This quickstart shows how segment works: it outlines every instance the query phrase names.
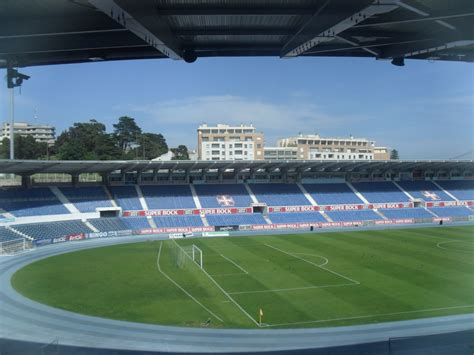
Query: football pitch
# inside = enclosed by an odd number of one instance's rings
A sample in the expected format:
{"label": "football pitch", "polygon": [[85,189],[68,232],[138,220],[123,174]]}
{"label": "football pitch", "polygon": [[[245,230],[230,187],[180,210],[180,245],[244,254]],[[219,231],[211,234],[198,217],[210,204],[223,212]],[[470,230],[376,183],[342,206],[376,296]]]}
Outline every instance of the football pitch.
{"label": "football pitch", "polygon": [[[85,250],[59,255],[35,262],[18,271],[12,278],[13,286],[23,295],[49,305],[74,312],[115,319],[169,325],[267,329],[350,325],[440,316],[474,312],[474,226],[458,226],[364,231],[215,238],[195,238],[125,244]],[[192,259],[193,244],[197,261],[202,250],[203,268]]]}

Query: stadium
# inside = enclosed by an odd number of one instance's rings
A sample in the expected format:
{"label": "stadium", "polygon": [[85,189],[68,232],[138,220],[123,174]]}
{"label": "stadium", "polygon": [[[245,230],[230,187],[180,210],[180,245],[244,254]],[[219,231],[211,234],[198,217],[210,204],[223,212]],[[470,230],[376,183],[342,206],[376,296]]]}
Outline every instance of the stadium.
{"label": "stadium", "polygon": [[[0,68],[7,69],[7,86],[11,93],[10,160],[0,158],[0,353],[9,354],[273,353],[278,354],[472,354],[474,333],[474,161],[470,160],[236,160],[14,160],[14,91],[31,77],[18,71],[23,67],[138,59],[174,59],[191,63],[204,57],[321,57],[372,58],[403,67],[406,60],[473,62],[472,1],[383,0],[279,1],[70,0],[21,0],[0,5]],[[4,176],[15,184],[3,184]]]}
{"label": "stadium", "polygon": [[[12,327],[8,335],[15,338],[20,334],[16,327],[30,329],[39,313],[42,327],[58,330],[56,319],[60,316],[61,331],[99,316],[110,320],[89,325],[96,331],[115,332],[114,324],[145,323],[143,331],[153,324],[207,329],[232,328],[238,338],[210,346],[206,337],[198,341],[184,331],[176,336],[176,351],[185,351],[196,345],[203,351],[241,351],[317,347],[322,344],[319,338],[303,340],[307,333],[294,331],[299,328],[344,329],[381,323],[382,327],[357,338],[356,342],[372,342],[395,323],[394,338],[418,332],[409,321],[406,330],[400,321],[415,320],[443,329],[446,316],[450,321],[447,331],[467,330],[472,323],[472,275],[469,271],[473,249],[471,221],[473,217],[474,184],[471,179],[474,163],[469,161],[323,162],[148,162],[81,162],[1,161],[2,171],[23,176],[25,187],[0,189],[2,204],[2,254],[17,254],[14,258],[2,259],[3,285],[12,277],[12,286],[2,288],[5,297],[15,292],[53,307],[54,311],[44,306],[23,298],[8,303],[4,311]],[[243,342],[240,338],[248,333],[238,328],[253,329],[257,332],[276,329],[276,338],[292,329],[291,339],[274,345]],[[70,174],[74,183],[31,185],[31,176],[38,172]],[[77,182],[82,171],[101,174],[104,184]],[[442,279],[453,287],[447,292],[444,284],[433,286]],[[73,337],[90,337],[77,328]],[[421,336],[433,329],[418,327]],[[38,337],[26,332],[30,341]],[[151,345],[147,339],[140,346]]]}

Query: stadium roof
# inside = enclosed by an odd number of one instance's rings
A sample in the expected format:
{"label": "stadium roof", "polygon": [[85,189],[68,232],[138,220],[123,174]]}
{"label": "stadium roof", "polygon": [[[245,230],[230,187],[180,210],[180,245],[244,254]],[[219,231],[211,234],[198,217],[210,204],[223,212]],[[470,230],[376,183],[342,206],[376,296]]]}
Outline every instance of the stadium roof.
{"label": "stadium roof", "polygon": [[439,171],[443,170],[474,171],[474,161],[457,161],[453,160],[441,161],[406,161],[400,160],[378,161],[303,161],[299,160],[287,161],[267,161],[263,160],[255,161],[182,161],[178,160],[170,161],[53,161],[28,160],[0,160],[0,173],[23,175],[30,175],[38,173],[64,173],[74,175],[78,175],[82,173],[108,173],[121,170],[128,172],[157,170],[180,171],[206,171],[215,169],[239,171],[246,170],[252,170],[256,171],[264,169],[268,171],[280,170],[305,172],[309,169],[320,172],[359,172],[428,170]]}
{"label": "stadium roof", "polygon": [[17,0],[0,1],[0,67],[5,67],[8,61],[13,66],[24,66],[129,59],[162,58],[183,59],[190,62],[200,57],[243,56],[276,56],[287,58],[298,56],[317,56],[372,57],[382,59],[403,58],[462,61],[474,61],[474,1],[469,0],[238,0]]}

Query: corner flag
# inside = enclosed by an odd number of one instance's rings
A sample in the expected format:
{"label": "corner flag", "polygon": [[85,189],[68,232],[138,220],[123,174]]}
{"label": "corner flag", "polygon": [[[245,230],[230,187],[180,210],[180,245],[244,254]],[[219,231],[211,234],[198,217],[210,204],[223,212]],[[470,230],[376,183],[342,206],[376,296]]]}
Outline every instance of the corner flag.
{"label": "corner flag", "polygon": [[260,326],[262,324],[262,320],[264,315],[262,308],[260,308],[259,311],[259,322]]}

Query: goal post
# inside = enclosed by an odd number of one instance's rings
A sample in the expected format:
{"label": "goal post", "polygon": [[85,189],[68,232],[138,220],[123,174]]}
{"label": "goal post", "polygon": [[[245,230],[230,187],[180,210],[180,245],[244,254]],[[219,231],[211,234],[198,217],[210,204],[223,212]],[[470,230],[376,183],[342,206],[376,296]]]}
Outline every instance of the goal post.
{"label": "goal post", "polygon": [[10,240],[4,241],[0,241],[0,255],[14,255],[33,248],[33,244],[32,241],[28,240],[25,238],[19,238],[17,239]]}
{"label": "goal post", "polygon": [[192,259],[202,270],[203,268],[203,254],[201,249],[195,245],[193,243],[192,248]]}

